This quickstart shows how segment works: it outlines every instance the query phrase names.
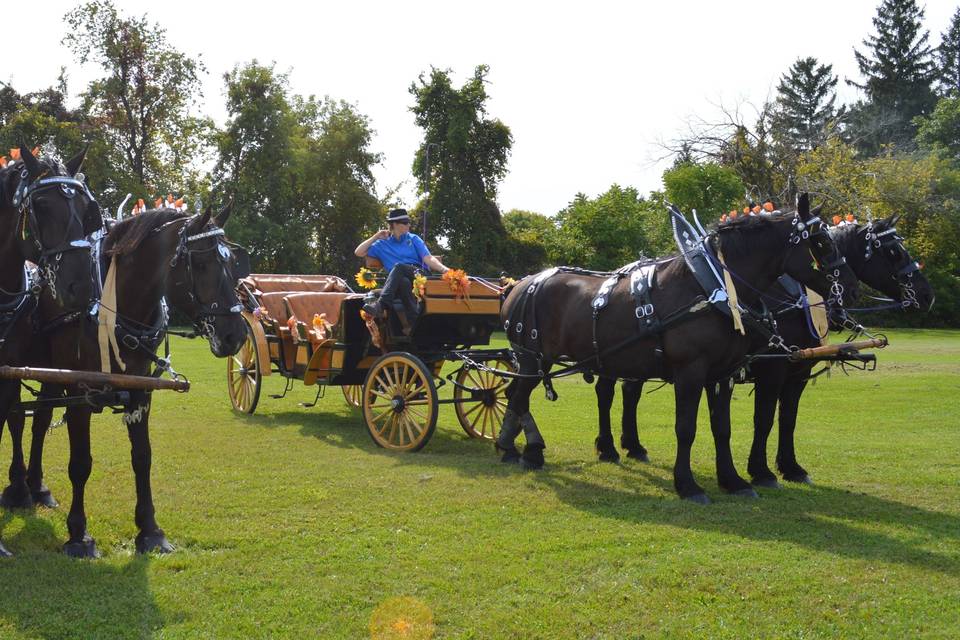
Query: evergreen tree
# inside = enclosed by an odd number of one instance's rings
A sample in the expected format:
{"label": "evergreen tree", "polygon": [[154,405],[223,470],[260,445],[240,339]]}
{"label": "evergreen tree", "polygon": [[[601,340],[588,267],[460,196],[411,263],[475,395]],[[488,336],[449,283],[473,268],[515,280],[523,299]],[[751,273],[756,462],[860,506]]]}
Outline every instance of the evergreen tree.
{"label": "evergreen tree", "polygon": [[847,80],[852,85],[864,90],[868,102],[859,104],[852,125],[859,144],[868,151],[875,151],[881,145],[889,143],[902,144],[912,141],[915,130],[912,120],[915,116],[929,114],[937,100],[931,86],[937,75],[934,63],[932,48],[928,45],[929,32],[922,29],[923,11],[914,0],[883,0],[872,22],[877,32],[863,41],[866,51],[854,51],[863,82],[859,83]]}
{"label": "evergreen tree", "polygon": [[[432,238],[447,237],[450,253],[444,262],[479,273],[496,274],[503,268],[503,254],[509,250],[501,215],[495,201],[498,182],[506,175],[506,164],[512,144],[510,129],[499,120],[486,117],[488,66],[482,65],[476,68],[473,76],[459,89],[453,88],[449,70],[432,69],[428,78],[423,75],[409,88],[416,101],[412,108],[416,122],[424,131],[424,140],[415,156],[413,168],[421,194],[430,191],[430,197],[424,206],[429,216],[428,232]],[[426,167],[427,148],[430,148],[430,166]]]}
{"label": "evergreen tree", "polygon": [[808,57],[797,60],[780,79],[773,121],[773,134],[796,151],[808,151],[814,149],[826,139],[830,127],[838,115],[835,105],[836,97],[835,90],[838,80],[832,73],[832,65],[818,65],[816,58]]}
{"label": "evergreen tree", "polygon": [[952,17],[949,29],[942,34],[942,41],[937,51],[940,74],[940,87],[944,95],[960,95],[960,7]]}

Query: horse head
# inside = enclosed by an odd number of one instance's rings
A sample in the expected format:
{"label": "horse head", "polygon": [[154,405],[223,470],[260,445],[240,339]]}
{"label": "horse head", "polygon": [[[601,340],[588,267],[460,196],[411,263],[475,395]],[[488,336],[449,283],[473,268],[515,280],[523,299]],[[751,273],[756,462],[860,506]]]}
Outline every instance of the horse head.
{"label": "horse head", "polygon": [[209,339],[211,351],[219,358],[237,354],[246,336],[246,328],[240,313],[242,309],[235,290],[239,278],[249,274],[249,260],[243,249],[227,242],[222,228],[230,214],[231,207],[229,203],[216,217],[212,217],[210,207],[204,213],[190,219],[182,229],[176,254],[174,258],[171,282],[174,286],[168,288],[168,296],[172,304],[189,315],[200,333]]}
{"label": "horse head", "polygon": [[900,216],[894,215],[887,218],[862,224],[842,224],[831,229],[849,264],[860,279],[871,287],[901,303],[904,309],[913,308],[929,311],[934,301],[934,293],[929,282],[920,269],[920,265],[905,248],[902,237],[897,234],[896,224]]}
{"label": "horse head", "polygon": [[88,236],[102,227],[103,222],[98,204],[87,187],[79,170],[86,153],[86,148],[65,164],[49,154],[37,159],[30,150],[21,144],[19,151],[21,160],[6,170],[12,173],[4,177],[4,187],[13,186],[3,206],[14,208],[18,212],[16,250],[24,259],[37,263],[45,286],[61,309],[66,312],[81,310],[90,306],[94,292],[92,276],[93,267]]}

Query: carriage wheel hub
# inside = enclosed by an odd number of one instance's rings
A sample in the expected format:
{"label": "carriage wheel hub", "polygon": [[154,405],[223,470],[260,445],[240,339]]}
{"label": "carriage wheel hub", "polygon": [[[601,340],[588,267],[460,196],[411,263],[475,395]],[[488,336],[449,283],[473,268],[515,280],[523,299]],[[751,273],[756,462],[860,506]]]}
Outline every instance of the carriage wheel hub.
{"label": "carriage wheel hub", "polygon": [[404,409],[405,404],[403,398],[399,396],[395,396],[391,402],[391,406],[394,411],[398,413]]}

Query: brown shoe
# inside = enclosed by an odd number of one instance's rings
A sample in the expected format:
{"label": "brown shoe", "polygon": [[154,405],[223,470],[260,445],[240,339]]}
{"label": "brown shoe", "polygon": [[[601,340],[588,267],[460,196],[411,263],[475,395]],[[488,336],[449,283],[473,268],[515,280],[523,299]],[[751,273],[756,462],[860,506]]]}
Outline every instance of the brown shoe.
{"label": "brown shoe", "polygon": [[382,316],[382,306],[379,299],[370,302],[363,305],[362,310],[369,315],[376,319],[380,319]]}

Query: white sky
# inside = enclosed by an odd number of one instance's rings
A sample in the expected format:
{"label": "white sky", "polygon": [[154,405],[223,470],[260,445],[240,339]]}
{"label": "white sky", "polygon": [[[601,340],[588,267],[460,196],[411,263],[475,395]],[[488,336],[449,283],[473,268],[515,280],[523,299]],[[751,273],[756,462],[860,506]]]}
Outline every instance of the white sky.
{"label": "white sky", "polygon": [[[507,177],[500,186],[499,203],[504,212],[517,207],[554,215],[579,192],[596,196],[614,183],[637,187],[644,193],[660,187],[665,162],[654,162],[662,153],[656,142],[674,137],[692,114],[707,118],[717,114],[717,104],[758,103],[773,95],[780,76],[797,58],[810,55],[832,65],[840,78],[859,78],[852,51],[873,29],[871,21],[880,0],[733,1],[668,0],[664,2],[503,2],[499,0],[419,2],[231,2],[115,0],[122,13],[145,14],[166,28],[173,45],[191,55],[200,54],[209,72],[204,81],[204,112],[222,124],[225,119],[222,74],[235,65],[255,58],[289,72],[294,92],[345,99],[370,118],[376,134],[372,148],[385,156],[376,173],[379,192],[403,182],[400,198],[409,206],[415,201],[410,166],[422,133],[413,123],[409,85],[431,66],[454,69],[457,87],[481,63],[490,65],[488,113],[509,125],[515,139]],[[0,61],[0,77],[22,93],[53,85],[60,66],[67,66],[73,96],[99,73],[95,66],[80,68],[60,41],[67,27],[62,18],[75,2],[51,0],[15,10],[16,20],[7,24],[8,45]],[[958,5],[950,0],[927,1],[925,22],[935,46]],[[22,52],[13,41],[27,33],[30,50]],[[856,93],[841,85],[841,100],[853,100]]]}

